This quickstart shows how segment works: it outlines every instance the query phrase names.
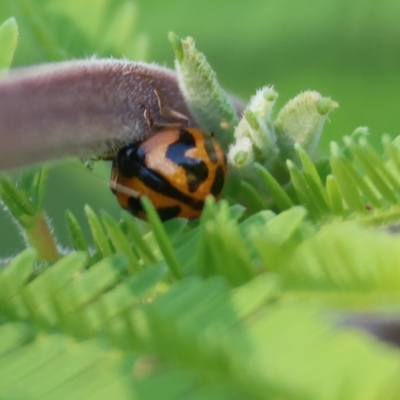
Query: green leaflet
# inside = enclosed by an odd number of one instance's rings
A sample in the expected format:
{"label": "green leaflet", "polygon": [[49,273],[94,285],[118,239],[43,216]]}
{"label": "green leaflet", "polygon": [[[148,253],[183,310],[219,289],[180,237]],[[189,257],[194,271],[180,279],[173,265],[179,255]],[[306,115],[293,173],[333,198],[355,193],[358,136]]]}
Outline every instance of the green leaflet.
{"label": "green leaflet", "polygon": [[130,387],[124,382],[129,375],[129,369],[123,366],[127,361],[132,363],[134,358],[109,348],[105,348],[100,341],[93,340],[78,344],[61,335],[44,335],[25,345],[21,344],[19,348],[2,356],[0,365],[1,392],[4,399],[21,397],[26,399],[41,398],[50,398],[54,395],[61,399],[68,398],[83,399],[93,395],[97,398],[110,398],[110,396],[117,396],[114,398],[129,398]]}
{"label": "green leaflet", "polygon": [[173,33],[170,33],[169,38],[175,52],[176,58],[175,62],[180,88],[195,118],[199,124],[205,131],[214,133],[218,141],[226,151],[233,138],[233,128],[238,122],[236,112],[227,95],[220,87],[217,81],[215,73],[208,63],[204,55],[196,49],[192,38],[181,39]]}
{"label": "green leaflet", "polygon": [[[337,300],[344,306],[362,306],[385,304],[394,306],[400,299],[400,256],[398,244],[398,237],[384,230],[368,231],[354,223],[335,223],[323,227],[318,233],[305,241],[295,250],[291,259],[279,272],[288,288],[309,294],[315,290],[319,293],[315,298],[326,298],[328,302]],[[330,295],[334,296],[329,300]]]}
{"label": "green leaflet", "polygon": [[3,23],[0,27],[0,72],[7,70],[11,65],[15,50],[17,45],[18,39],[18,27],[16,22],[14,18],[10,18]]}
{"label": "green leaflet", "polygon": [[[295,148],[301,163],[301,168],[289,160],[287,166],[290,176],[289,185],[282,186],[272,174],[259,164],[255,163],[255,168],[259,173],[264,185],[263,189],[271,198],[272,202],[269,206],[283,211],[294,204],[300,204],[306,207],[314,221],[323,222],[335,216],[348,219],[357,220],[369,226],[379,226],[399,222],[399,211],[398,204],[400,197],[400,171],[399,164],[400,154],[396,148],[395,141],[390,141],[386,136],[382,139],[386,148],[384,155],[380,156],[378,152],[369,145],[365,137],[357,140],[354,134],[351,138],[345,139],[346,147],[340,151],[338,144],[333,143],[331,147],[331,155],[327,161],[330,167],[328,172],[317,169],[321,166],[326,169],[325,162],[317,164],[311,160],[309,156],[298,143]],[[260,195],[256,192],[252,201],[257,202]],[[248,190],[248,196],[252,197],[252,192]]]}
{"label": "green leaflet", "polygon": [[[27,320],[38,329],[50,332],[54,330],[64,332],[75,337],[87,337],[108,321],[112,316],[122,312],[129,306],[139,301],[145,296],[165,277],[165,269],[156,266],[140,273],[131,279],[126,279],[128,260],[120,254],[108,257],[86,269],[88,260],[85,253],[73,253],[65,257],[31,281],[26,282],[27,277],[27,273],[32,273],[32,264],[27,263],[32,254],[26,253],[11,263],[9,268],[0,274],[0,285],[2,289],[1,304],[3,318],[14,320]],[[25,285],[14,287],[18,279],[26,281]],[[16,270],[23,261],[28,268]]]}
{"label": "green leaflet", "polygon": [[[276,283],[265,275],[238,289],[229,290],[223,280],[216,278],[204,281],[189,279],[175,285],[153,303],[136,308],[128,321],[124,316],[126,311],[114,313],[110,328],[114,336],[107,342],[90,339],[74,342],[65,335],[47,333],[33,338],[28,325],[6,324],[0,328],[5,340],[0,358],[0,388],[5,395],[17,394],[30,398],[58,393],[61,398],[74,394],[76,399],[84,398],[90,392],[100,398],[110,395],[110,390],[114,390],[118,399],[130,398],[131,392],[139,394],[144,399],[152,399],[159,393],[161,381],[167,397],[172,399],[190,388],[191,396],[202,398],[206,395],[227,397],[231,393],[241,393],[242,397],[253,399],[271,399],[277,396],[285,398],[330,399],[338,398],[351,399],[356,393],[364,398],[396,398],[398,391],[397,375],[400,365],[397,354],[355,333],[335,332],[329,325],[318,320],[315,307],[300,306],[268,305],[268,300],[278,296]],[[117,349],[123,344],[129,345],[128,337],[137,355]],[[326,374],[326,363],[331,367]],[[165,367],[180,364],[178,368]],[[44,382],[36,385],[37,379]]]}
{"label": "green leaflet", "polygon": [[144,209],[145,210],[152,228],[155,239],[164,258],[169,268],[171,275],[174,279],[180,279],[182,276],[182,267],[179,262],[177,258],[173,247],[169,239],[158,215],[155,209],[151,203],[147,198],[143,198],[142,201]]}
{"label": "green leaflet", "polygon": [[[396,355],[379,346],[371,346],[370,341],[354,333],[332,332],[329,325],[316,320],[314,307],[290,306],[266,306],[265,302],[274,291],[268,293],[268,279],[260,280],[228,293],[218,280],[181,282],[149,307],[149,314],[146,318],[148,326],[146,333],[151,335],[146,341],[146,349],[152,353],[160,354],[163,360],[171,360],[180,365],[198,371],[204,382],[227,382],[246,398],[258,398],[267,399],[278,398],[331,399],[340,398],[351,399],[356,393],[372,400],[386,393],[389,398],[395,398],[394,392],[399,391],[396,377],[400,364]],[[248,307],[241,308],[252,299],[256,300]],[[251,314],[257,308],[257,314]],[[143,312],[137,316],[143,318]]]}

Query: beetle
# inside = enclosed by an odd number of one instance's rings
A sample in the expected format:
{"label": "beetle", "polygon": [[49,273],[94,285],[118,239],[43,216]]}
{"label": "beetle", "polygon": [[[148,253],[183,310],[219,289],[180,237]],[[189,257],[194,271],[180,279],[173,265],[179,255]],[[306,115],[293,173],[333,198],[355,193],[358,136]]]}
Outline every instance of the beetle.
{"label": "beetle", "polygon": [[161,114],[169,114],[180,121],[176,123],[161,125],[155,123],[149,111],[145,108],[144,114],[149,124],[149,128],[157,133],[145,140],[127,145],[121,148],[113,160],[110,187],[121,206],[139,218],[146,218],[141,202],[141,197],[146,195],[152,203],[163,221],[176,217],[180,217],[192,219],[200,216],[206,197],[212,194],[217,200],[220,196],[224,185],[227,168],[226,156],[212,134],[208,134],[200,129],[188,126],[188,120],[181,114],[175,112],[164,105],[156,90]]}

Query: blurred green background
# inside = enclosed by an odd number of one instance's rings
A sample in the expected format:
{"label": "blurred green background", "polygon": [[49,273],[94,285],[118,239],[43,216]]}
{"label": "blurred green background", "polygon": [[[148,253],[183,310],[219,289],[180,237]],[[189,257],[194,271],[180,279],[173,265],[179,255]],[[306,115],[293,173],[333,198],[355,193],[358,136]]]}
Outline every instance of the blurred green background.
{"label": "blurred green background", "polygon": [[[173,54],[167,38],[168,31],[173,31],[181,36],[191,35],[195,38],[198,48],[204,52],[217,73],[220,83],[227,89],[247,100],[259,87],[272,83],[280,95],[277,109],[302,90],[314,89],[340,103],[340,108],[333,113],[325,128],[318,151],[320,155],[327,154],[330,141],[351,133],[357,126],[368,126],[377,147],[381,133],[399,134],[400,114],[397,110],[400,97],[400,47],[398,41],[400,34],[400,2],[393,0],[324,0],[254,0],[247,2],[228,0],[179,1],[139,0],[133,2],[121,0],[30,0],[0,0],[0,21],[15,15],[20,28],[20,39],[14,66],[96,55],[142,59],[173,67]],[[88,202],[95,210],[104,209],[117,216],[121,211],[108,188],[109,164],[97,165],[93,174],[76,162],[66,164],[60,161],[51,166],[46,209],[62,245],[68,245],[64,223],[64,212],[67,207],[83,221],[83,206]],[[23,248],[17,230],[4,212],[0,211],[0,255],[8,256]]]}

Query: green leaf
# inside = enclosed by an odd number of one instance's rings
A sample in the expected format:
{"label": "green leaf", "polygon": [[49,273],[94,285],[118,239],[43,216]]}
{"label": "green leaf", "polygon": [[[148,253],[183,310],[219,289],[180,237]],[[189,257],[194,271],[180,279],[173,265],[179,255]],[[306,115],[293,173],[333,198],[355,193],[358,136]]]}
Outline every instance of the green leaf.
{"label": "green leaf", "polygon": [[309,183],[306,178],[300,170],[292,161],[288,160],[287,164],[291,179],[294,188],[301,204],[306,206],[312,215],[319,216],[323,215],[324,211],[326,212],[327,208],[323,198],[318,190],[318,188],[315,184],[314,187],[310,187]]}
{"label": "green leaf", "polygon": [[204,55],[195,48],[194,40],[189,37],[185,39],[181,39],[173,33],[169,33],[169,39],[176,55],[176,67],[180,88],[196,120],[203,129],[210,133],[214,133],[218,141],[226,151],[229,144],[233,139],[233,128],[238,122],[236,111],[225,93],[218,84],[215,72],[211,68]]}
{"label": "green leaf", "polygon": [[73,214],[68,210],[66,210],[65,215],[67,226],[73,246],[75,250],[80,251],[84,251],[88,252],[89,249],[81,228],[77,220]]}
{"label": "green leaf", "polygon": [[342,216],[344,213],[343,202],[339,187],[336,179],[333,175],[329,175],[327,178],[326,185],[330,208],[333,212],[334,214],[338,216]]}
{"label": "green leaf", "polygon": [[32,331],[28,325],[22,322],[18,323],[10,323],[4,324],[0,326],[0,335],[2,339],[0,342],[0,358],[7,353],[13,351],[31,339],[33,335]]}
{"label": "green leaf", "polygon": [[103,291],[112,286],[120,279],[123,273],[127,269],[128,265],[127,259],[124,255],[116,254],[102,260],[94,265],[81,276],[81,279],[74,283],[74,289],[76,292],[78,297],[77,299],[80,304],[85,303],[92,300],[101,294]]}
{"label": "green leaf", "polygon": [[309,186],[312,191],[313,195],[316,199],[320,208],[322,208],[324,213],[329,212],[328,205],[328,200],[326,190],[322,183],[316,167],[307,153],[301,146],[300,144],[296,143],[295,145],[295,149],[297,152],[304,169],[304,174],[306,179]]}
{"label": "green leaf", "polygon": [[290,198],[279,183],[276,180],[268,171],[268,170],[258,163],[254,164],[256,170],[259,172],[261,178],[268,189],[270,194],[280,211],[288,210],[294,204]]}
{"label": "green leaf", "polygon": [[[86,307],[87,315],[92,315],[91,321],[94,328],[100,330],[104,329],[104,325],[110,324],[110,319],[114,318],[118,319],[135,304],[145,301],[152,295],[155,290],[156,285],[160,284],[167,275],[167,270],[164,266],[155,266],[143,270],[139,272],[134,276],[129,278],[91,303]],[[128,335],[127,340],[132,339],[130,333],[126,332]],[[128,344],[129,349],[133,346],[133,343]]]}
{"label": "green leaf", "polygon": [[30,217],[34,216],[36,213],[35,207],[31,203],[22,189],[17,188],[11,180],[5,176],[2,176],[0,182],[0,195],[8,207],[12,212],[14,217],[23,225],[25,222],[23,217],[26,215]]}
{"label": "green leaf", "polygon": [[326,225],[317,233],[306,240],[296,249],[289,264],[279,272],[287,286],[298,291],[305,296],[311,296],[311,292],[319,293],[319,296],[314,296],[315,301],[318,297],[323,301],[340,304],[344,306],[360,308],[374,303],[376,307],[380,304],[400,304],[400,250],[398,244],[398,237],[382,231],[368,231],[353,223],[336,223]]}
{"label": "green leaf", "polygon": [[251,256],[246,247],[242,246],[243,240],[235,220],[230,217],[230,211],[226,202],[220,202],[219,207],[215,207],[211,199],[206,201],[205,212],[201,218],[197,251],[196,256],[196,267],[201,276],[208,277],[214,275],[223,275],[231,284],[236,286],[248,281],[254,276],[255,272],[252,266]]}
{"label": "green leaf", "polygon": [[34,264],[37,258],[35,250],[29,249],[16,256],[0,274],[0,315],[5,314],[10,320],[18,320],[19,313],[15,303],[14,299],[23,288],[26,283],[33,272],[34,268]]}
{"label": "green leaf", "polygon": [[10,293],[10,297],[14,296],[23,286],[26,282],[30,275],[33,273],[34,265],[37,259],[36,251],[32,249],[27,249],[14,258],[2,272],[1,270],[0,278],[0,282],[7,281],[11,286],[12,292]]}
{"label": "green leaf", "polygon": [[42,273],[33,281],[29,285],[30,291],[35,295],[35,303],[39,304],[45,301],[49,296],[48,289],[49,285],[53,285],[59,290],[66,287],[69,284],[82,272],[87,265],[88,261],[88,257],[86,253],[70,253],[61,259],[50,268],[49,268]]}
{"label": "green leaf", "polygon": [[12,60],[14,55],[18,40],[18,26],[14,18],[10,18],[3,23],[0,27],[0,73],[7,69],[11,66]]}
{"label": "green leaf", "polygon": [[131,245],[114,219],[107,215],[108,214],[103,213],[102,217],[102,221],[107,231],[109,237],[116,251],[122,253],[127,257],[128,261],[128,267],[131,274],[139,271],[142,267],[139,262],[139,261],[134,252]]}
{"label": "green leaf", "polygon": [[106,257],[112,254],[112,251],[107,237],[102,227],[101,223],[99,219],[92,209],[87,205],[86,205],[84,209],[91,231],[93,237],[94,243],[98,251],[102,257]]}
{"label": "green leaf", "polygon": [[[387,396],[393,400],[400,389],[396,376],[400,365],[397,351],[391,351],[363,335],[352,332],[340,332],[319,318],[317,308],[307,306],[276,304],[265,305],[268,300],[267,287],[270,295],[276,295],[274,285],[262,278],[231,292],[217,279],[205,281],[184,280],[147,307],[147,312],[134,313],[132,325],[145,324],[147,341],[143,341],[145,350],[188,370],[199,371],[203,384],[223,382],[234,388],[243,398],[256,399],[284,398],[309,399],[355,398],[361,393],[364,398],[378,398]],[[147,384],[149,398],[153,392]]]}
{"label": "green leaf", "polygon": [[169,268],[172,277],[177,280],[182,278],[182,267],[179,262],[177,258],[172,244],[167,235],[159,217],[154,207],[150,201],[146,197],[142,197],[142,203],[150,224],[152,228],[154,236],[156,239],[161,252],[162,253]]}
{"label": "green leaf", "polygon": [[305,219],[307,212],[305,208],[298,206],[284,212],[272,218],[270,214],[262,215],[264,221],[259,222],[260,225],[251,229],[247,227],[253,246],[257,249],[260,256],[263,261],[263,265],[264,269],[275,271],[277,269],[284,269],[287,262],[299,245],[303,242],[305,238],[313,234],[313,228],[305,223]]}
{"label": "green leaf", "polygon": [[267,208],[267,202],[266,200],[253,185],[245,181],[241,181],[241,188],[242,194],[246,200],[246,204],[248,209],[250,213],[254,213]]}
{"label": "green leaf", "polygon": [[[129,375],[129,370],[124,367],[124,363],[132,364],[135,359],[131,356],[125,357],[109,348],[105,347],[102,342],[98,340],[88,341],[78,344],[61,335],[43,335],[43,336],[11,353],[7,354],[1,358],[0,374],[2,393],[8,398],[14,398],[19,395],[26,399],[51,397],[55,396],[60,400],[69,398],[82,399],[94,396],[98,399],[105,399],[115,396],[120,399],[128,399],[131,393],[130,386],[127,382]],[[21,387],[20,382],[25,382],[26,386]]]}
{"label": "green leaf", "polygon": [[349,173],[348,165],[348,161],[342,158],[337,157],[333,156],[330,160],[332,171],[337,180],[337,183],[342,196],[350,209],[351,211],[365,212],[365,205],[359,192],[357,187],[354,183],[351,173]]}
{"label": "green leaf", "polygon": [[140,231],[134,219],[130,215],[129,218],[124,219],[122,223],[123,227],[124,227],[127,234],[130,235],[136,248],[148,263],[152,263],[156,262],[156,258],[151,249],[147,243],[143,238],[143,234]]}
{"label": "green leaf", "polygon": [[367,145],[364,140],[362,146],[357,146],[351,143],[348,144],[349,149],[356,159],[366,172],[370,180],[384,197],[391,202],[395,204],[398,202],[398,197],[395,193],[400,192],[400,186],[396,179],[391,174],[384,164],[382,160],[371,146]]}

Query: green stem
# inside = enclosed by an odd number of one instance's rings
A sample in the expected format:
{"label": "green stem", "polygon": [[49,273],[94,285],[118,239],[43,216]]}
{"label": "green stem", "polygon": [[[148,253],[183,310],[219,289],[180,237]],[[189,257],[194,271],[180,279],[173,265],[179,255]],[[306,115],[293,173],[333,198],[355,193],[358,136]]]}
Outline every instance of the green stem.
{"label": "green stem", "polygon": [[33,247],[37,252],[39,261],[56,262],[59,258],[59,253],[55,242],[50,230],[49,226],[43,213],[39,212],[32,220],[28,227],[26,227],[25,232],[27,241],[31,247]]}

